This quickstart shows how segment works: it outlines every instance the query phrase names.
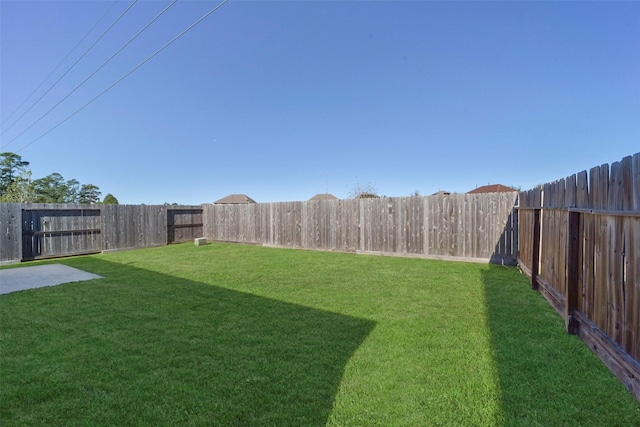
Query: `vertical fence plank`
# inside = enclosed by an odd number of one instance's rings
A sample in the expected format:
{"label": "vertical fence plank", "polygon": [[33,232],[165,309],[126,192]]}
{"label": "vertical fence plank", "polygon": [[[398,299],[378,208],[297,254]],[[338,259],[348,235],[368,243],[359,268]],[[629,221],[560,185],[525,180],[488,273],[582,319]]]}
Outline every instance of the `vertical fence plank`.
{"label": "vertical fence plank", "polygon": [[630,293],[628,311],[630,313],[629,320],[629,326],[631,329],[631,338],[628,346],[630,354],[638,361],[640,361],[640,218],[627,218],[628,232],[628,242],[626,246],[628,253],[626,258],[627,262],[626,266],[627,288]]}
{"label": "vertical fence plank", "polygon": [[2,243],[0,246],[0,263],[18,262],[22,256],[22,208],[20,204],[14,203],[0,203],[0,239]]}
{"label": "vertical fence plank", "polygon": [[[581,249],[578,255],[578,263],[580,267],[580,271],[578,277],[578,310],[587,313],[591,311],[592,301],[591,285],[593,281],[588,266],[593,263],[593,252],[591,226],[591,215],[582,215],[580,223],[579,237],[582,242]],[[589,195],[588,192],[588,176],[586,171],[582,171],[576,175],[576,182],[575,205],[578,208],[587,208]]]}
{"label": "vertical fence plank", "polygon": [[636,153],[636,154],[632,156],[631,167],[631,183],[632,188],[631,190],[632,196],[631,209],[634,211],[640,211],[640,153]]}
{"label": "vertical fence plank", "polygon": [[578,308],[578,283],[580,266],[579,263],[580,237],[580,222],[581,214],[577,212],[573,212],[569,213],[568,234],[567,275],[567,280],[565,298],[565,321],[567,333],[574,334],[578,333],[578,324],[575,313]]}
{"label": "vertical fence plank", "polygon": [[533,226],[532,235],[531,252],[532,256],[531,267],[531,288],[535,290],[539,289],[538,280],[540,261],[540,246],[541,242],[540,238],[541,226],[541,209],[534,209]]}
{"label": "vertical fence plank", "polygon": [[[623,330],[625,321],[623,317],[624,311],[624,286],[622,274],[623,272],[623,222],[621,217],[613,216],[609,216],[607,222],[609,239],[608,254],[609,270],[608,281],[610,308],[610,323],[609,328],[610,336],[618,343],[622,343]],[[624,197],[623,164],[620,162],[616,162],[611,165],[609,190],[608,195],[608,210],[616,211],[624,209]]]}
{"label": "vertical fence plank", "polygon": [[639,358],[640,354],[636,354],[635,348],[636,346],[635,341],[640,330],[636,329],[636,325],[640,310],[640,300],[637,299],[638,295],[635,281],[636,277],[636,257],[640,256],[637,252],[637,246],[640,242],[636,240],[637,236],[634,230],[635,227],[640,233],[640,219],[628,218],[623,218],[623,243],[621,260],[622,268],[621,276],[623,291],[623,319],[621,345],[623,349],[637,358]]}

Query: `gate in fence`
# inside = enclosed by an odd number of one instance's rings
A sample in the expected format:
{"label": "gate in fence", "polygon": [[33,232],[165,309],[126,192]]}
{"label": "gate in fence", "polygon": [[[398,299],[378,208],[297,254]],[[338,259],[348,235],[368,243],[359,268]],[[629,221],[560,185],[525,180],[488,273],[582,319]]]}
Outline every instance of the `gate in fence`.
{"label": "gate in fence", "polygon": [[102,251],[101,212],[99,208],[78,207],[80,208],[32,209],[22,209],[22,260],[32,260],[63,256],[96,253]]}
{"label": "gate in fence", "polygon": [[203,208],[171,208],[167,210],[167,244],[188,242],[203,236]]}

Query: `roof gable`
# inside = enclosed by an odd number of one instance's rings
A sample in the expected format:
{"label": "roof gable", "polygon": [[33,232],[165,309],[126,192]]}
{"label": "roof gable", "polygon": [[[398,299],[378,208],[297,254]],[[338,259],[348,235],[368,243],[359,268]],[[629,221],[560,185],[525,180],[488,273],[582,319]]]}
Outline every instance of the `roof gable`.
{"label": "roof gable", "polygon": [[510,192],[517,191],[516,189],[499,184],[494,184],[490,185],[487,185],[479,187],[469,192],[466,194],[492,193],[497,192]]}
{"label": "roof gable", "polygon": [[244,194],[232,194],[225,197],[214,202],[214,204],[238,204],[255,203],[257,202]]}
{"label": "roof gable", "polygon": [[337,200],[338,198],[332,194],[326,193],[322,194],[321,192],[321,194],[317,194],[310,199],[308,200],[310,201],[314,201],[333,200]]}

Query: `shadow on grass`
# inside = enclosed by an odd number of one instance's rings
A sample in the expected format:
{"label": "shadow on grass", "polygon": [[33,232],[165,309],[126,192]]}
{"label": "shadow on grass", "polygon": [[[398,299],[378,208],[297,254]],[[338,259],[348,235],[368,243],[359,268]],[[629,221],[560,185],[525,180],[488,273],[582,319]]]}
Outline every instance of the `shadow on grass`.
{"label": "shadow on grass", "polygon": [[530,290],[528,280],[513,267],[490,266],[483,274],[488,321],[501,395],[501,402],[505,425],[540,426],[553,425],[640,425],[640,405],[577,336],[566,334],[563,320],[538,292]]}
{"label": "shadow on grass", "polygon": [[375,326],[375,322],[323,311],[191,281],[94,258],[85,258],[78,267],[102,275],[106,279],[3,295],[0,300],[1,373],[0,410],[5,425],[306,425],[326,425],[346,362]]}

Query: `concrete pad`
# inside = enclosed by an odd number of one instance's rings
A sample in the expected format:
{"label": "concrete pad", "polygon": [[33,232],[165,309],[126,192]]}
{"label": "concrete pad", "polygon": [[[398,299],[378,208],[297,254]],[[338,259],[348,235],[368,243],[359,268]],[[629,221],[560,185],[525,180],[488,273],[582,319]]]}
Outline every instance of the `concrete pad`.
{"label": "concrete pad", "polygon": [[47,265],[0,270],[0,294],[5,294],[22,290],[51,286],[72,282],[84,281],[102,278],[101,276],[61,264],[51,264]]}

